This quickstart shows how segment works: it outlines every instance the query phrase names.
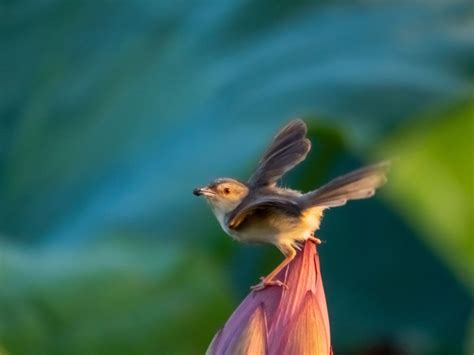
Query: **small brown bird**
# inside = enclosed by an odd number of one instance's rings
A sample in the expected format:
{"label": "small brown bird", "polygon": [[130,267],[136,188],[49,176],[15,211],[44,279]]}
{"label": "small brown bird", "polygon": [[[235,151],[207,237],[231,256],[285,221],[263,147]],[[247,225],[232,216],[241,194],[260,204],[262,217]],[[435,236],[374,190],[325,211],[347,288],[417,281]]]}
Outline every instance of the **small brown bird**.
{"label": "small brown bird", "polygon": [[257,291],[271,285],[286,286],[281,282],[273,279],[296,255],[296,249],[300,249],[301,243],[308,239],[320,243],[319,239],[314,236],[314,232],[319,229],[323,211],[328,208],[344,205],[348,200],[364,199],[373,196],[376,188],[385,184],[389,163],[385,162],[361,168],[345,175],[336,178],[314,191],[303,193],[290,189],[277,186],[277,182],[283,175],[305,159],[311,147],[311,142],[306,138],[307,128],[302,120],[297,119],[290,122],[279,131],[261,159],[255,171],[246,183],[230,178],[219,178],[204,187],[194,189],[193,193],[206,198],[223,230],[233,238],[239,241],[251,243],[270,243],[276,246],[286,257],[284,261],[266,277],[261,277],[261,282],[251,288]]}

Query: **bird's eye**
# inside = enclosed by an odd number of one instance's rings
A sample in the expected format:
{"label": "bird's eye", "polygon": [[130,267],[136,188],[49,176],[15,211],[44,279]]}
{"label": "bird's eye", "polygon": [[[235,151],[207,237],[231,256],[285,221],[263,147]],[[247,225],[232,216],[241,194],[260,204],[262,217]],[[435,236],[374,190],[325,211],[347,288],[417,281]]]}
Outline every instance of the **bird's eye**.
{"label": "bird's eye", "polygon": [[223,189],[223,190],[225,194],[229,194],[230,192],[230,188],[227,187]]}

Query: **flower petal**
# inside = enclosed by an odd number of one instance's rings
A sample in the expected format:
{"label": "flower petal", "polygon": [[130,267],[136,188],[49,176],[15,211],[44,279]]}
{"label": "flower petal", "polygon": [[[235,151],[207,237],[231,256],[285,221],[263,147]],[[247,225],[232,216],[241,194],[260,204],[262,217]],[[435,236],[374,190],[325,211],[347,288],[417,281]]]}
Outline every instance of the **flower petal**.
{"label": "flower petal", "polygon": [[212,355],[216,354],[216,350],[219,343],[222,333],[222,329],[220,329],[213,338],[205,354],[206,355]]}
{"label": "flower petal", "polygon": [[320,265],[319,256],[316,251],[316,253],[314,256],[315,269],[317,270],[317,276],[315,288],[313,291],[316,296],[317,301],[319,306],[321,310],[321,315],[323,318],[328,334],[329,343],[330,345],[330,328],[328,312],[326,299],[324,291],[322,276],[320,269]]}
{"label": "flower petal", "polygon": [[265,355],[267,352],[267,332],[265,315],[262,304],[254,311],[246,326],[242,329],[240,333],[235,336],[233,340],[223,354],[236,355],[258,355],[260,354]]}
{"label": "flower petal", "polygon": [[215,342],[215,346],[213,350],[215,354],[222,354],[229,345],[241,331],[242,327],[245,327],[249,320],[259,307],[263,307],[266,321],[266,329],[268,329],[269,322],[271,322],[280,301],[283,290],[283,287],[269,287],[259,292],[252,291],[238,307],[230,317],[220,332],[218,343],[216,340]]}
{"label": "flower petal", "polygon": [[287,331],[282,340],[282,346],[277,353],[280,354],[296,354],[319,355],[330,355],[331,349],[329,335],[329,331],[326,327],[325,321],[318,303],[316,296],[310,291],[308,291],[303,302],[304,303],[298,315],[286,327]]}
{"label": "flower petal", "polygon": [[318,265],[313,261],[318,257],[316,253],[316,249],[313,242],[307,241],[302,252],[298,254],[296,258],[291,263],[285,281],[289,289],[283,293],[280,303],[275,315],[274,319],[270,325],[270,339],[275,339],[276,343],[272,341],[272,349],[278,349],[283,332],[285,332],[287,324],[291,321],[301,308],[304,299],[308,291],[312,290],[316,291],[317,279],[319,275]]}

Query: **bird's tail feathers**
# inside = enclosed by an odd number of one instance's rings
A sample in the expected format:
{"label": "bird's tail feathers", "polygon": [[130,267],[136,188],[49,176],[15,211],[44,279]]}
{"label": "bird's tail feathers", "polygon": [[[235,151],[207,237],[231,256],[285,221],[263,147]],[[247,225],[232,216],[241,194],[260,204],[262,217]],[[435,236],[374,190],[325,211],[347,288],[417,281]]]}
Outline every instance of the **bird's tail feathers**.
{"label": "bird's tail feathers", "polygon": [[374,195],[376,189],[383,185],[387,180],[386,175],[390,167],[390,162],[385,161],[380,163],[364,167],[351,172],[345,175],[336,178],[332,180],[318,189],[305,194],[301,197],[301,201],[303,208],[309,208],[314,206],[333,207],[342,206],[349,200],[363,199],[368,198]]}

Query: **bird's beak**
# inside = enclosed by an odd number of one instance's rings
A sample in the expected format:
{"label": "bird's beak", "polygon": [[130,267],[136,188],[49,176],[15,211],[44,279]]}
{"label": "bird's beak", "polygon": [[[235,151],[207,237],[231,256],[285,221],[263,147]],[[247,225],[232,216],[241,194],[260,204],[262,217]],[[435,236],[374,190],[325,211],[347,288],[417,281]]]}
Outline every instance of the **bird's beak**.
{"label": "bird's beak", "polygon": [[208,196],[215,195],[215,192],[211,189],[207,187],[204,187],[200,188],[196,188],[193,190],[193,194],[197,196],[202,196],[200,195]]}

